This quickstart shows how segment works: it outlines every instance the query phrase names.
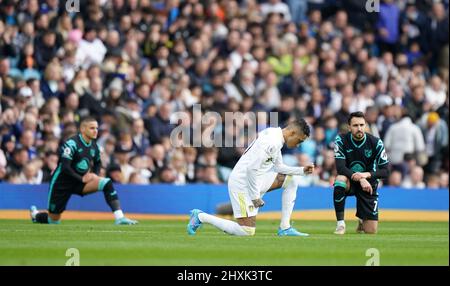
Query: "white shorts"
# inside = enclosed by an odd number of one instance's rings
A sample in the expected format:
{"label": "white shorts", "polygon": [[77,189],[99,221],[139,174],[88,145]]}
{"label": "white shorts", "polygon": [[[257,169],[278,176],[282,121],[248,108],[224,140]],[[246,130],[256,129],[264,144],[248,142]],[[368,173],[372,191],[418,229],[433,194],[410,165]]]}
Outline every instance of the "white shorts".
{"label": "white shorts", "polygon": [[[259,208],[255,208],[250,197],[248,193],[247,187],[242,186],[233,181],[231,176],[228,183],[228,190],[231,203],[234,215],[235,218],[252,217],[257,215]],[[278,173],[274,172],[269,172],[263,176],[263,180],[261,184],[261,188],[260,192],[262,197],[269,189],[272,185],[275,180]]]}

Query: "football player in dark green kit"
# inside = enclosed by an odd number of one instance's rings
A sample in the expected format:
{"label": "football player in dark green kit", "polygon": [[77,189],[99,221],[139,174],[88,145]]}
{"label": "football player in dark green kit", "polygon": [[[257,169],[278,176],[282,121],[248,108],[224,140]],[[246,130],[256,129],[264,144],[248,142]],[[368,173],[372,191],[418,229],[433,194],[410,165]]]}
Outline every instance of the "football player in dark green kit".
{"label": "football player in dark green kit", "polygon": [[376,234],[378,226],[378,194],[377,189],[379,180],[388,178],[389,172],[388,167],[389,163],[382,140],[365,132],[366,128],[366,122],[364,113],[360,112],[355,112],[350,114],[348,121],[349,133],[336,136],[334,149],[336,165],[338,175],[335,180],[333,198],[337,221],[337,226],[334,233],[341,235],[345,233],[345,224],[344,217],[345,201],[347,196],[355,196],[357,201],[357,209],[358,225],[357,232],[364,233]]}
{"label": "football player in dark green kit", "polygon": [[72,194],[82,196],[99,191],[103,192],[106,201],[114,214],[115,220],[115,224],[124,225],[129,225],[136,224],[137,221],[126,218],[121,210],[117,192],[114,187],[110,178],[98,177],[101,165],[100,156],[100,151],[96,141],[98,133],[98,122],[93,118],[89,117],[82,120],[80,124],[80,132],[63,143],[60,151],[58,164],[52,176],[49,187],[48,202],[48,212],[38,212],[35,206],[31,206],[31,218],[34,223],[55,224],[60,224],[61,216]]}

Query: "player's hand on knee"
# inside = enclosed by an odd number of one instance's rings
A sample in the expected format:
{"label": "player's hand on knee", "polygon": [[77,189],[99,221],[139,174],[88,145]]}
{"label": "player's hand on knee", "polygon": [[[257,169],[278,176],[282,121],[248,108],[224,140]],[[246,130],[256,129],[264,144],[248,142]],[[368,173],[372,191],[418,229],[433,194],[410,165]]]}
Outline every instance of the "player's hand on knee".
{"label": "player's hand on knee", "polygon": [[255,208],[263,207],[265,203],[262,199],[254,199],[256,200],[252,200],[252,202]]}
{"label": "player's hand on knee", "polygon": [[367,192],[372,195],[373,191],[372,187],[369,182],[366,179],[362,179],[359,181],[363,190],[363,191]]}

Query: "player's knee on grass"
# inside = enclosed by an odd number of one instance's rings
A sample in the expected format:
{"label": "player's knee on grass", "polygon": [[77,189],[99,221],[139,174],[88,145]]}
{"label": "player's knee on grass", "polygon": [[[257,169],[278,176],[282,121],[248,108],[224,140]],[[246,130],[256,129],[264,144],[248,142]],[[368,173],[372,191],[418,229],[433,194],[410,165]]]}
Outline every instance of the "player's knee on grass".
{"label": "player's knee on grass", "polygon": [[49,213],[48,216],[48,224],[60,224],[61,222],[61,214],[55,214]]}
{"label": "player's knee on grass", "polygon": [[256,231],[256,227],[242,226],[241,227],[245,232],[245,234],[246,232],[248,236],[254,236]]}
{"label": "player's knee on grass", "polygon": [[256,217],[252,216],[254,217],[245,217],[239,218],[237,219],[237,223],[242,227],[250,227],[255,228],[256,226]]}
{"label": "player's knee on grass", "polygon": [[366,221],[363,221],[363,227],[364,233],[369,234],[376,234],[377,232],[377,228],[378,224],[377,221],[368,220],[364,220]]}

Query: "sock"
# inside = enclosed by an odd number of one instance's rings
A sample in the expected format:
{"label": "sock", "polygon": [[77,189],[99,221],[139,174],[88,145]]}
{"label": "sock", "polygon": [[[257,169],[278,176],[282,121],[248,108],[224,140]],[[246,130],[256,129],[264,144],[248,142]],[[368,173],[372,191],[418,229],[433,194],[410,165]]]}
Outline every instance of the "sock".
{"label": "sock", "polygon": [[60,220],[54,221],[50,218],[50,215],[48,218],[48,224],[59,224],[62,222]]}
{"label": "sock", "polygon": [[286,176],[285,180],[282,187],[283,188],[282,197],[282,204],[281,217],[280,228],[284,230],[290,228],[290,220],[295,203],[297,192],[298,185],[295,180],[293,176]]}
{"label": "sock", "polygon": [[36,215],[40,212],[39,211],[35,209],[35,210],[32,211],[31,215],[33,219],[36,219]]}
{"label": "sock", "polygon": [[345,226],[345,221],[343,220],[338,220],[337,222],[337,226],[341,226],[345,227],[346,225]]}
{"label": "sock", "polygon": [[333,197],[334,205],[336,216],[337,221],[339,221],[344,220],[345,202],[346,195],[345,194],[346,184],[342,182],[336,181],[334,185],[334,192]]}
{"label": "sock", "polygon": [[224,219],[211,215],[204,213],[200,213],[198,216],[201,222],[210,224],[223,231],[229,234],[233,235],[242,236],[246,236],[251,235],[251,229],[253,229],[253,234],[254,232],[254,228],[248,227],[243,227],[241,226],[237,223],[236,222]]}
{"label": "sock", "polygon": [[111,179],[107,178],[104,178],[100,180],[98,189],[104,193],[104,197],[106,202],[109,206],[113,212],[120,210],[120,203],[118,199],[117,191],[115,190],[113,185]]}
{"label": "sock", "polygon": [[49,222],[48,217],[48,213],[46,212],[40,212],[36,214],[35,218],[37,223],[46,224],[50,223]]}
{"label": "sock", "polygon": [[117,210],[113,212],[114,216],[116,220],[120,219],[124,217],[124,215],[122,211],[123,210]]}

